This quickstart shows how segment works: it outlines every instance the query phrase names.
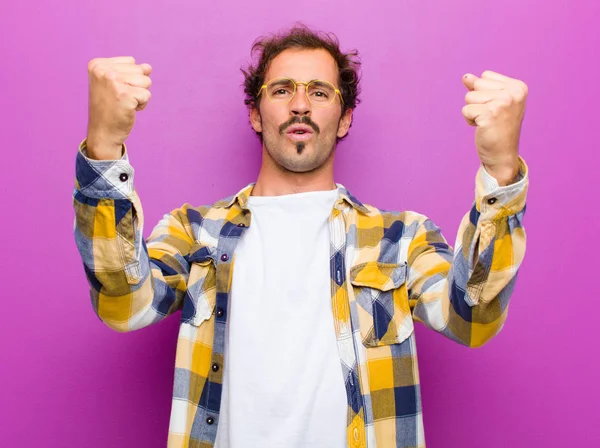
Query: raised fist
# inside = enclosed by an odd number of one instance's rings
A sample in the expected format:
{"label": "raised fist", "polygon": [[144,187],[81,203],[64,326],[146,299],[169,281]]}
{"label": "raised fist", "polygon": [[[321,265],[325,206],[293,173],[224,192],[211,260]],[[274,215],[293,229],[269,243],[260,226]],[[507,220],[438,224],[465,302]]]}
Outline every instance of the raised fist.
{"label": "raised fist", "polygon": [[149,89],[151,85],[150,75],[152,70],[150,64],[136,64],[134,57],[116,57],[114,58],[97,58],[90,61],[88,65],[89,81],[89,101],[87,143],[87,152],[89,157],[100,160],[120,158],[123,144],[128,137],[135,123],[136,112],[144,109],[150,100],[151,94]]}

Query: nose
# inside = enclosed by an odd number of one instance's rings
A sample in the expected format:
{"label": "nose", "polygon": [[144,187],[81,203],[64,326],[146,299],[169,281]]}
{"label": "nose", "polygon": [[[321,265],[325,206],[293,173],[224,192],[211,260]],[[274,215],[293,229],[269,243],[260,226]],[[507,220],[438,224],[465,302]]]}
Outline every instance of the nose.
{"label": "nose", "polygon": [[290,102],[290,111],[291,115],[298,116],[306,116],[310,115],[311,109],[311,104],[307,96],[306,89],[306,85],[298,83],[296,93]]}

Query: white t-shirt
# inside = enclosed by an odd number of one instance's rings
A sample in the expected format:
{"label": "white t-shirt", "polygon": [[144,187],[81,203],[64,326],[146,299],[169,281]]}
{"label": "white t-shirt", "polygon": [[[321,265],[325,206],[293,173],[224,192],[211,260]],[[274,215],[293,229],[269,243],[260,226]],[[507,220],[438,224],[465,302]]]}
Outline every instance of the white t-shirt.
{"label": "white t-shirt", "polygon": [[346,448],[347,399],[335,334],[331,303],[329,216],[337,196],[337,189],[270,197],[250,197],[248,203],[252,216],[251,225],[245,232],[236,249],[227,327],[222,402],[215,448]]}

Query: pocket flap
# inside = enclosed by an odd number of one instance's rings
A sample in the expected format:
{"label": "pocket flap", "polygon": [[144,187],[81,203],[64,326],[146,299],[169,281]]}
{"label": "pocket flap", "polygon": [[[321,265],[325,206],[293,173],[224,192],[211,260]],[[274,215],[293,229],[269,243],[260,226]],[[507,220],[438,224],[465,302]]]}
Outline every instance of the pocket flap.
{"label": "pocket flap", "polygon": [[197,326],[210,318],[214,310],[216,303],[216,269],[214,260],[207,251],[203,248],[194,252],[190,258],[191,263],[186,295],[184,300],[182,317],[182,321]]}
{"label": "pocket flap", "polygon": [[408,299],[408,292],[406,283],[407,271],[407,263],[399,264],[372,262],[367,262],[352,267],[350,271],[350,281],[354,289],[357,305],[358,320],[363,343],[366,347],[374,347],[402,343],[415,331]]}
{"label": "pocket flap", "polygon": [[406,264],[371,262],[366,262],[352,267],[350,271],[350,282],[356,286],[364,286],[377,289],[381,291],[388,291],[397,288],[406,281]]}

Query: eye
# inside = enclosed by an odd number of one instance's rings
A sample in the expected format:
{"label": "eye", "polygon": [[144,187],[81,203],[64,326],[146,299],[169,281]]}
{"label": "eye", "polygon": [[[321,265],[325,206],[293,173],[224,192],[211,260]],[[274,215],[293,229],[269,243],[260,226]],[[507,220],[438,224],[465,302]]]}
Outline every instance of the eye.
{"label": "eye", "polygon": [[284,100],[290,98],[293,94],[294,90],[294,86],[288,82],[285,81],[281,82],[275,82],[269,86],[268,93],[271,98],[276,99]]}
{"label": "eye", "polygon": [[311,99],[320,103],[327,103],[331,101],[332,97],[335,93],[335,89],[327,83],[320,81],[314,81],[309,85],[309,89],[308,91]]}

